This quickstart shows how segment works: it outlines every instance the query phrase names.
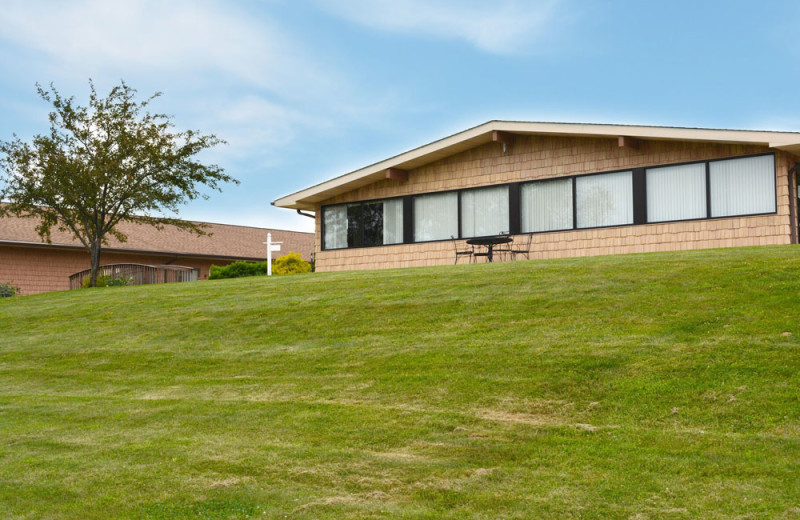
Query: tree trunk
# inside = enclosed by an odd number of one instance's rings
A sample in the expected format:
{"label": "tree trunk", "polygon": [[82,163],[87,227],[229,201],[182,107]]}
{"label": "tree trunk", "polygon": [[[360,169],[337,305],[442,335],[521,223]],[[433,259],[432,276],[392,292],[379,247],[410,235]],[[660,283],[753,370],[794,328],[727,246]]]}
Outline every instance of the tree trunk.
{"label": "tree trunk", "polygon": [[91,245],[90,253],[91,261],[91,265],[90,280],[89,287],[97,287],[97,280],[99,273],[100,262],[101,252],[101,244],[99,240],[98,242]]}

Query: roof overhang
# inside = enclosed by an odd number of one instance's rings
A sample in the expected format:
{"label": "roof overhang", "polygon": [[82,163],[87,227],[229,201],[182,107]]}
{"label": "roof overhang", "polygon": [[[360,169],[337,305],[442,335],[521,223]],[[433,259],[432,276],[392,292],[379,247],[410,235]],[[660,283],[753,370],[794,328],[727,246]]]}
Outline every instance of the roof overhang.
{"label": "roof overhang", "polygon": [[489,142],[498,141],[507,146],[508,134],[606,138],[616,139],[623,137],[644,140],[686,141],[757,145],[787,151],[800,156],[800,133],[784,132],[644,126],[570,123],[517,122],[513,121],[491,121],[324,182],[275,200],[272,204],[283,208],[313,210],[316,204],[338,195],[387,178],[396,178],[397,172],[411,170]]}

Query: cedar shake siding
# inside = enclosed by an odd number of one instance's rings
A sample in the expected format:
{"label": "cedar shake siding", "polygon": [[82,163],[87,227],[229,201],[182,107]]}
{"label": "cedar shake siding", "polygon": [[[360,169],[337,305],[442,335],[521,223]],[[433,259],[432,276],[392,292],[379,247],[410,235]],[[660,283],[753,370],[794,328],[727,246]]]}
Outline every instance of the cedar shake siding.
{"label": "cedar shake siding", "polygon": [[[198,269],[198,280],[208,279],[210,265],[226,265],[238,260],[255,261],[266,261],[266,247],[263,243],[271,231],[274,241],[283,241],[281,255],[293,250],[309,260],[313,250],[313,235],[309,233],[218,224],[208,224],[209,236],[199,236],[168,226],[161,231],[151,227],[126,223],[121,228],[129,240],[122,244],[111,238],[109,245],[102,250],[101,265],[124,263],[183,266]],[[21,289],[23,295],[69,289],[69,276],[90,267],[89,254],[67,234],[53,230],[52,244],[42,243],[35,231],[36,219],[6,217],[0,219],[0,283],[10,282]]]}
{"label": "cedar shake siding", "polygon": [[[392,174],[346,191],[337,186],[333,196],[319,200],[286,197],[275,202],[279,206],[285,200],[297,205],[313,203],[316,214],[315,252],[317,271],[389,268],[449,264],[454,262],[454,248],[450,240],[413,243],[406,235],[400,244],[323,250],[322,208],[332,204],[375,200],[496,185],[520,186],[514,183],[618,171],[634,171],[634,193],[637,189],[635,177],[637,169],[766,154],[774,155],[775,171],[774,185],[768,188],[775,191],[775,206],[756,215],[708,218],[708,213],[701,218],[669,222],[647,223],[647,215],[635,216],[636,223],[604,227],[532,233],[531,258],[549,258],[745,246],[789,244],[797,241],[797,203],[794,176],[789,172],[798,159],[793,153],[764,144],[734,144],[723,142],[635,139],[553,135],[520,135],[514,135],[510,146],[503,146],[505,138],[487,142],[413,168],[398,168],[407,173],[407,180]],[[511,202],[511,222],[519,217],[519,209]],[[511,223],[510,230],[519,230],[519,224]],[[644,186],[639,197],[645,198]]]}

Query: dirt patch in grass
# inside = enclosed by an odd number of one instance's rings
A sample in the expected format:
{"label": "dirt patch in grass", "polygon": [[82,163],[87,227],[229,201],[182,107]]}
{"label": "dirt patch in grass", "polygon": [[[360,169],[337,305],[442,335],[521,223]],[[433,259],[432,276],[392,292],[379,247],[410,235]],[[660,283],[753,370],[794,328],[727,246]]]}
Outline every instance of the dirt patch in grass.
{"label": "dirt patch in grass", "polygon": [[433,460],[432,458],[427,456],[402,450],[396,451],[374,452],[369,453],[370,455],[381,458],[399,461],[414,462],[427,462]]}
{"label": "dirt patch in grass", "polygon": [[551,415],[522,413],[491,409],[484,409],[476,411],[476,416],[481,419],[514,424],[523,424],[535,426],[560,426],[564,424],[562,419]]}
{"label": "dirt patch in grass", "polygon": [[565,427],[574,428],[581,431],[594,432],[604,428],[614,427],[612,426],[601,426],[580,422],[571,421],[568,417],[563,417],[555,415],[523,413],[492,409],[480,409],[474,414],[480,419],[497,422],[511,424],[520,424],[538,427]]}
{"label": "dirt patch in grass", "polygon": [[345,495],[325,497],[299,506],[293,511],[296,513],[306,511],[314,508],[339,505],[362,505],[370,503],[381,503],[391,500],[391,495],[380,491],[374,491],[361,495]]}

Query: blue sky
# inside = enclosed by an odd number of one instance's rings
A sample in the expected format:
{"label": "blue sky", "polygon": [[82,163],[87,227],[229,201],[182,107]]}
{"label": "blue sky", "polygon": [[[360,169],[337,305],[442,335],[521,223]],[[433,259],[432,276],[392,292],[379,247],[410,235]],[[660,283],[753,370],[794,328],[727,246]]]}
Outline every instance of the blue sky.
{"label": "blue sky", "polygon": [[24,138],[46,131],[48,106],[36,96],[34,83],[54,83],[61,92],[85,101],[90,76],[104,93],[122,79],[145,95],[162,90],[156,109],[175,115],[176,124],[218,134],[230,143],[206,155],[205,160],[218,163],[243,183],[184,207],[181,218],[312,231],[312,221],[269,205],[275,198],[492,119],[613,123],[800,131],[797,103],[800,42],[794,35],[800,6],[797,1],[718,1],[458,0],[269,0],[233,1],[176,0],[74,0],[70,1],[4,0],[0,15],[0,139],[9,139],[14,132]]}

